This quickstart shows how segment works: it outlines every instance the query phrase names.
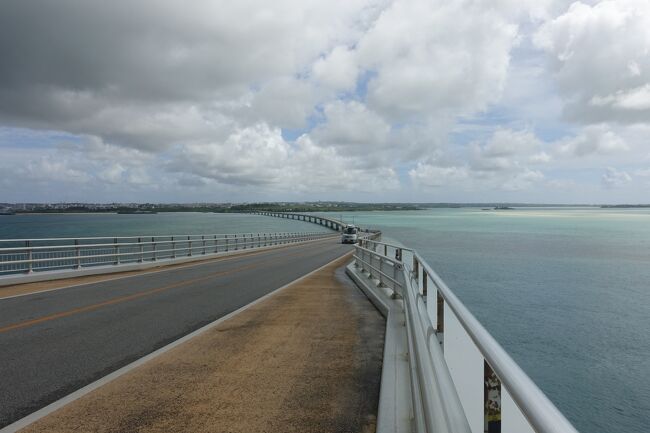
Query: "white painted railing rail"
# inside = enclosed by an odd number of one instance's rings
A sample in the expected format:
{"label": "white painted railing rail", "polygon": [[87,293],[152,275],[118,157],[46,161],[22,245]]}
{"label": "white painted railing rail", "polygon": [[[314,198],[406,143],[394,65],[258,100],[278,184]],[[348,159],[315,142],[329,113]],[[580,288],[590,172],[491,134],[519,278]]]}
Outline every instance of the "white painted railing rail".
{"label": "white painted railing rail", "polygon": [[403,298],[413,373],[412,380],[415,431],[432,433],[453,432],[482,433],[488,431],[487,422],[485,384],[486,378],[496,375],[501,404],[498,416],[491,412],[491,420],[499,419],[502,433],[578,433],[572,425],[478,321],[416,251],[396,245],[365,239],[355,249],[356,264],[385,286],[394,289],[394,296]]}
{"label": "white painted railing rail", "polygon": [[326,232],[307,232],[303,233],[253,233],[189,235],[142,236],[27,239],[0,239],[0,274],[4,275],[61,269],[71,269],[105,265],[150,262],[226,252],[243,249],[254,248],[312,240],[333,235]]}

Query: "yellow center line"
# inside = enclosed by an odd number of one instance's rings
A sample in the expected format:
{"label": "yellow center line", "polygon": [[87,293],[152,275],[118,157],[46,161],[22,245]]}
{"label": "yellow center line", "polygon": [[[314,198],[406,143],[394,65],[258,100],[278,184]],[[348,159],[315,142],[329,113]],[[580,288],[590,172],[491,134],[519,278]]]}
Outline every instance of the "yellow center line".
{"label": "yellow center line", "polygon": [[259,266],[280,261],[292,256],[303,256],[303,252],[287,254],[282,257],[240,267],[225,271],[221,271],[204,276],[148,290],[134,294],[117,297],[101,302],[33,319],[0,327],[0,333],[3,333],[14,330],[28,327],[45,322],[99,309],[103,307],[112,305],[137,299],[167,290],[184,286],[211,279],[217,277],[255,268]]}

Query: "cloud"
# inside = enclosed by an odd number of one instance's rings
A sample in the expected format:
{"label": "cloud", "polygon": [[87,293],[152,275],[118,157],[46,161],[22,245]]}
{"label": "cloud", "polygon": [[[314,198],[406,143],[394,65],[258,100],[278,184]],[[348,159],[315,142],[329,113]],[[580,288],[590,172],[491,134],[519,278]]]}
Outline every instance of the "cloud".
{"label": "cloud", "polygon": [[621,187],[628,183],[632,180],[630,175],[624,171],[620,171],[612,167],[608,167],[606,171],[601,178],[604,188],[614,188]]}
{"label": "cloud", "polygon": [[283,139],[281,131],[266,124],[259,124],[252,127],[247,127],[236,131],[226,139],[225,143],[199,143],[184,145],[177,150],[178,154],[167,167],[168,171],[188,176],[194,174],[221,184],[245,187],[263,187],[272,191],[287,190],[299,193],[312,190],[323,191],[341,189],[350,190],[377,191],[381,189],[395,189],[399,184],[395,171],[388,166],[369,166],[362,161],[349,158],[345,152],[341,153],[333,146],[320,146],[307,135],[300,137],[293,146]]}
{"label": "cloud", "polygon": [[562,140],[557,144],[557,153],[566,156],[582,157],[594,154],[605,155],[612,154],[616,154],[627,151],[630,149],[624,139],[611,130],[605,125],[595,125],[586,127],[577,135],[571,138]]}
{"label": "cloud", "polygon": [[437,115],[467,113],[484,108],[499,97],[505,81],[510,58],[509,53],[516,40],[517,27],[487,4],[463,1],[453,2],[422,0],[393,2],[379,17],[372,27],[359,41],[357,50],[359,61],[363,68],[375,72],[367,85],[369,105],[380,112],[399,117],[423,117]]}
{"label": "cloud", "polygon": [[71,161],[64,159],[54,158],[47,156],[42,156],[40,158],[28,161],[26,165],[15,170],[19,176],[29,178],[35,181],[40,181],[44,182],[55,181],[69,184],[73,184],[77,182],[85,182],[89,180],[90,176],[82,170],[75,167]]}
{"label": "cloud", "polygon": [[433,188],[445,186],[465,181],[469,178],[468,167],[459,167],[455,166],[449,167],[441,167],[433,165],[421,163],[418,163],[417,166],[409,171],[409,175],[413,183],[418,186]]}
{"label": "cloud", "polygon": [[100,172],[99,171],[98,178],[101,180],[110,183],[116,184],[123,180],[123,175],[126,171],[125,167],[118,163],[114,163]]}
{"label": "cloud", "polygon": [[192,173],[202,177],[214,179],[222,183],[238,185],[261,185],[273,183],[285,168],[284,164],[288,157],[290,150],[289,146],[282,137],[279,129],[270,127],[263,123],[254,126],[237,129],[222,142],[203,142],[191,143],[180,146],[173,160],[168,165],[168,171],[183,173]]}
{"label": "cloud", "polygon": [[634,171],[634,175],[636,176],[645,177],[650,177],[650,168],[647,168],[643,169],[639,169]]}
{"label": "cloud", "polygon": [[[545,176],[541,171],[530,168],[528,164],[544,164],[551,160],[550,156],[542,150],[543,144],[531,131],[523,130],[498,129],[483,143],[477,142],[473,143],[469,150],[469,155],[461,157],[454,166],[439,158],[434,158],[426,162],[420,162],[408,173],[414,185],[421,187],[432,188],[444,186],[454,186],[469,190],[484,190],[495,189],[505,191],[519,191],[528,189],[543,180]],[[469,161],[469,164],[461,164],[462,160]]]}
{"label": "cloud", "polygon": [[313,76],[317,82],[336,91],[348,91],[354,88],[356,84],[359,71],[359,67],[355,52],[343,46],[337,46],[327,56],[316,61],[313,66]]}
{"label": "cloud", "polygon": [[304,128],[309,117],[314,114],[315,106],[321,99],[318,91],[311,82],[293,77],[282,77],[268,81],[259,91],[251,91],[250,95],[244,96],[244,100],[237,104],[230,110],[226,109],[224,112],[246,123],[266,122],[282,128],[295,129]]}
{"label": "cloud", "polygon": [[537,170],[531,170],[526,168],[526,169],[516,173],[505,182],[502,187],[504,190],[515,191],[525,190],[529,188],[536,183],[544,179],[543,173]]}
{"label": "cloud", "polygon": [[542,144],[532,132],[526,130],[518,131],[507,129],[497,129],[485,144],[474,143],[471,164],[474,169],[480,171],[505,171],[515,169],[527,163],[543,163],[549,161],[551,157],[542,150]]}
{"label": "cloud", "polygon": [[650,75],[647,2],[639,0],[603,1],[593,5],[562,0],[496,0],[491,2],[427,0],[351,0],[333,6],[322,0],[281,0],[271,3],[252,0],[233,2],[198,0],[189,7],[179,0],[125,2],[29,1],[4,1],[0,21],[0,129],[0,141],[3,190],[48,198],[65,189],[66,196],[161,197],[167,200],[235,198],[353,198],[362,190],[368,199],[401,200],[413,189],[413,197],[424,197],[420,192],[458,191],[457,201],[476,191],[499,194],[553,186],[554,170],[600,170],[606,166],[629,167],[629,174],[644,169],[650,114]]}
{"label": "cloud", "polygon": [[[151,0],[132,2],[119,0],[109,5],[92,1],[80,3],[70,0],[64,0],[55,4],[45,1],[27,2],[5,1],[0,19],[0,52],[4,55],[0,67],[0,120],[15,126],[47,128],[97,136],[123,145],[154,150],[180,141],[222,135],[221,126],[237,121],[224,118],[224,106],[235,106],[254,89],[260,114],[252,121],[277,120],[290,126],[299,125],[310,109],[292,108],[282,116],[277,115],[287,104],[278,98],[278,93],[284,93],[292,106],[296,98],[309,100],[309,85],[291,79],[305,72],[321,53],[355,37],[358,32],[358,18],[372,2],[354,0],[333,8],[322,2],[302,1],[299,8],[292,0],[273,2],[273,7],[248,0],[234,3],[199,0],[189,9],[184,2],[174,0],[161,3]],[[276,112],[269,110],[269,104],[275,104]]]}
{"label": "cloud", "polygon": [[580,2],[573,3],[565,13],[545,23],[535,35],[535,44],[548,54],[552,70],[566,103],[565,114],[568,119],[586,123],[612,122],[629,123],[647,123],[650,118],[650,62],[648,43],[650,36],[650,8],[646,0],[607,0],[591,5]]}
{"label": "cloud", "polygon": [[362,154],[366,155],[370,151],[377,151],[389,144],[390,125],[380,116],[358,101],[337,101],[327,104],[324,109],[325,122],[310,132],[310,136],[321,145],[345,148],[345,152],[357,155]]}

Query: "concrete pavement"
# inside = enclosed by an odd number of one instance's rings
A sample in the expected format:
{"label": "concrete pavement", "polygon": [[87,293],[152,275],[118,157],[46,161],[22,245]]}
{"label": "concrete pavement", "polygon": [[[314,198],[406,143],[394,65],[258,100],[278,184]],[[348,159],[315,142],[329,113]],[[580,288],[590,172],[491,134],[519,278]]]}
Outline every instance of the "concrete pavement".
{"label": "concrete pavement", "polygon": [[375,428],[382,355],[384,319],[343,273],[343,265],[349,260],[348,256],[289,286],[201,334],[75,401],[26,428],[25,433],[85,431],[90,432],[243,432],[372,432]]}
{"label": "concrete pavement", "polygon": [[278,250],[150,273],[47,292],[0,300],[0,426],[6,425],[218,318],[262,296],[349,251],[351,247],[338,244],[337,239],[306,245],[300,245]]}

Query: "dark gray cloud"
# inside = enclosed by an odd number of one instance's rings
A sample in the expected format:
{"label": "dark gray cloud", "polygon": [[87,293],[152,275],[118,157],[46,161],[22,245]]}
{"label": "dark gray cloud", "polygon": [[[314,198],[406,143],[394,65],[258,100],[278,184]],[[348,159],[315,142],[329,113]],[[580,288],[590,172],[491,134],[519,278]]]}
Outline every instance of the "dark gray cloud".
{"label": "dark gray cloud", "polygon": [[[0,6],[0,121],[15,126],[61,129],[77,133],[97,134],[108,140],[141,147],[147,141],[158,147],[166,137],[171,141],[189,137],[174,132],[166,121],[183,128],[191,110],[208,111],[213,103],[240,97],[253,85],[275,75],[291,73],[295,65],[295,52],[291,51],[291,28],[281,17],[252,15],[246,8],[214,2],[197,2],[189,6],[183,2],[121,1],[102,2],[67,0],[53,2],[8,0]],[[142,131],[144,138],[127,124],[138,116],[148,117],[155,127]],[[200,129],[193,136],[199,136],[207,131]],[[164,120],[153,119],[152,112]]]}

